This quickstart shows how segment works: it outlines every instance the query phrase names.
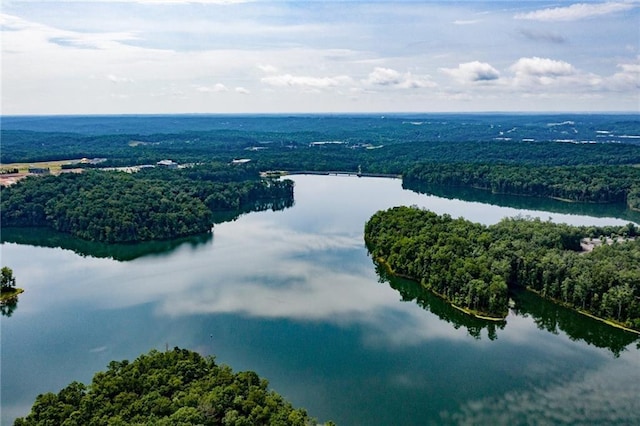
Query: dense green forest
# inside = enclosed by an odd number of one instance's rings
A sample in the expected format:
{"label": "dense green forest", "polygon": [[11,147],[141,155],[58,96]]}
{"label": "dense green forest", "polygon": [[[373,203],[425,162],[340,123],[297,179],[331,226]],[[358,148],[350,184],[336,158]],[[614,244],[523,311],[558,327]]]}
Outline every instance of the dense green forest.
{"label": "dense green forest", "polygon": [[195,352],[176,348],[166,352],[153,351],[130,362],[126,361],[111,361],[106,372],[99,372],[94,375],[91,385],[73,382],[56,394],[52,393],[41,394],[37,397],[29,415],[15,421],[15,426],[37,426],[60,425],[68,426],[139,425],[173,426],[202,425],[272,425],[308,426],[316,424],[303,409],[296,409],[280,395],[268,389],[268,382],[251,371],[235,373],[227,366],[217,365],[213,357],[203,357]]}
{"label": "dense green forest", "polygon": [[144,170],[130,175],[122,172],[88,171],[79,174],[71,173],[55,176],[29,177],[7,188],[2,188],[1,219],[2,227],[25,227],[44,226],[88,240],[110,242],[129,242],[166,239],[209,232],[214,222],[214,211],[231,211],[255,208],[280,208],[293,203],[293,183],[288,180],[262,180],[256,168],[248,166],[235,166],[213,163],[185,169],[171,170],[160,168]]}
{"label": "dense green forest", "polygon": [[435,163],[422,163],[409,168],[403,176],[410,186],[412,182],[433,184],[472,187],[484,189],[499,193],[557,198],[570,201],[604,203],[627,203],[629,208],[640,209],[640,168],[629,166],[559,166],[555,167],[545,166],[486,164],[469,164],[453,163],[449,164]]}
{"label": "dense green forest", "polygon": [[3,117],[1,164],[85,158],[105,158],[106,162],[96,165],[80,165],[85,168],[155,164],[159,159],[170,158],[181,164],[207,162],[229,163],[233,159],[246,158],[259,170],[312,171],[342,171],[370,173],[403,174],[408,182],[438,182],[450,185],[473,186],[499,192],[548,196],[577,201],[626,203],[633,208],[640,208],[640,188],[638,184],[638,170],[627,166],[640,164],[640,144],[625,135],[638,133],[637,115],[565,115],[492,115],[419,114],[406,116],[394,115],[385,117],[369,115],[337,116],[134,116],[111,117]]}
{"label": "dense green forest", "polygon": [[[493,118],[472,123],[449,120],[425,122],[419,126],[403,119],[383,120],[362,117],[335,119],[320,117],[316,120],[291,117],[261,119],[253,117],[225,128],[205,130],[170,130],[147,133],[95,132],[90,134],[53,131],[2,129],[3,150],[0,154],[0,163],[6,163],[102,157],[107,158],[105,165],[120,166],[152,164],[163,158],[171,158],[180,163],[199,162],[205,160],[228,162],[235,158],[251,158],[261,169],[308,170],[337,170],[356,171],[359,164],[367,172],[399,174],[418,161],[550,165],[599,165],[640,164],[640,145],[629,143],[558,143],[568,129],[556,126],[549,127],[543,123],[516,125],[517,120]],[[637,132],[637,121],[601,124],[621,131]],[[596,139],[595,129],[590,125],[588,131],[592,138]],[[138,119],[139,127],[143,127],[146,119]]]}
{"label": "dense green forest", "polygon": [[0,154],[1,164],[85,158],[105,158],[106,162],[96,165],[80,165],[85,168],[155,164],[159,159],[170,158],[179,163],[226,162],[239,158],[249,159],[258,170],[315,171],[341,170],[353,172],[403,174],[407,183],[426,182],[491,189],[496,192],[554,197],[577,201],[627,203],[631,208],[640,209],[639,170],[627,166],[640,164],[640,146],[635,140],[616,136],[638,133],[637,116],[580,116],[434,115],[410,117],[349,116],[253,117],[232,116],[220,117],[118,117],[114,118],[70,117],[5,118],[6,125],[1,131],[3,148]]}
{"label": "dense green forest", "polygon": [[[525,287],[555,301],[640,331],[640,241],[638,228],[631,223],[621,227],[577,227],[527,218],[506,218],[497,224],[487,226],[413,207],[398,207],[376,213],[365,225],[365,241],[373,258],[384,262],[393,273],[418,280],[424,287],[440,295],[455,305],[480,313],[503,318],[507,312],[508,287]],[[582,252],[581,238],[613,236],[612,244],[602,243],[589,252]]]}

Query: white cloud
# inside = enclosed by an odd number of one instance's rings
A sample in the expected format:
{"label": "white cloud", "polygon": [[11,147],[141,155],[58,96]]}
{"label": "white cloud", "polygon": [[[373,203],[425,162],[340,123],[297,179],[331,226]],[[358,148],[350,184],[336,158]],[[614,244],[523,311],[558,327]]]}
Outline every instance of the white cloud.
{"label": "white cloud", "polygon": [[[633,63],[619,64],[620,71],[614,74],[604,81],[608,89],[618,91],[625,91],[638,94],[640,89],[640,57],[637,63]],[[640,93],[638,97],[640,103]]]}
{"label": "white cloud", "polygon": [[471,25],[480,22],[480,20],[456,20],[452,22],[454,23],[452,24],[459,25]]}
{"label": "white cloud", "polygon": [[525,13],[515,14],[514,19],[545,21],[573,21],[601,16],[619,12],[627,11],[637,7],[637,4],[616,2],[609,2],[605,3],[578,3],[568,6],[543,9]]}
{"label": "white cloud", "polygon": [[258,67],[260,70],[266,73],[270,73],[269,74],[278,72],[278,70],[275,66],[267,64],[259,64]]}
{"label": "white cloud", "polygon": [[218,83],[213,86],[198,86],[197,85],[196,90],[203,93],[213,93],[226,92],[229,90],[225,85],[221,83]]}
{"label": "white cloud", "polygon": [[479,82],[490,81],[499,79],[500,75],[499,71],[489,64],[485,62],[473,61],[472,62],[462,63],[456,68],[442,68],[440,70],[462,82]]}
{"label": "white cloud", "polygon": [[[127,3],[154,4],[158,5],[163,4],[167,4],[171,5],[176,4],[202,4],[225,5],[230,5],[235,4],[246,3],[251,0],[100,0],[100,2],[105,3]],[[63,0],[66,2],[84,2],[87,0]]]}
{"label": "white cloud", "polygon": [[217,4],[221,5],[247,3],[250,0],[133,0],[140,3],[169,3],[167,4],[177,3],[190,4],[188,3],[205,4]]}
{"label": "white cloud", "polygon": [[352,79],[348,76],[344,75],[332,77],[294,76],[290,74],[284,74],[280,75],[275,75],[262,78],[261,81],[266,84],[277,87],[305,87],[317,89],[323,89],[333,87],[342,86],[351,83]]}
{"label": "white cloud", "polygon": [[403,74],[391,68],[376,67],[363,82],[366,86],[381,86],[394,87],[406,89],[425,88],[435,87],[438,85],[430,80],[429,76],[415,76],[408,72]]}
{"label": "white cloud", "polygon": [[410,73],[406,73],[403,77],[403,79],[398,85],[399,88],[409,89],[432,88],[437,87],[437,84],[426,77],[415,76]]}
{"label": "white cloud", "polygon": [[536,77],[540,78],[545,77],[557,77],[573,75],[577,72],[572,65],[563,61],[537,57],[530,57],[526,58],[521,58],[509,68],[518,76],[523,77]]}
{"label": "white cloud", "polygon": [[7,49],[14,53],[28,52],[34,49],[41,48],[45,45],[51,45],[69,48],[92,49],[109,49],[119,46],[123,42],[138,40],[139,36],[134,32],[98,32],[94,33],[70,31],[56,28],[23,19],[19,17],[0,13],[0,24],[3,28],[3,49]]}
{"label": "white cloud", "polygon": [[113,83],[117,84],[118,83],[128,83],[133,82],[133,80],[125,77],[119,77],[113,74],[108,74],[106,77],[107,79]]}
{"label": "white cloud", "polygon": [[386,86],[399,84],[401,81],[401,74],[397,71],[389,68],[376,67],[369,75],[365,82],[371,85],[377,85]]}
{"label": "white cloud", "polygon": [[243,87],[236,87],[235,90],[236,93],[246,95],[252,93],[247,89]]}
{"label": "white cloud", "polygon": [[512,87],[523,90],[522,94],[542,99],[550,99],[560,97],[564,98],[571,97],[575,99],[591,99],[600,98],[608,90],[607,79],[599,75],[579,70],[568,62],[546,58],[531,57],[527,58],[521,58],[509,68],[514,74],[511,80]]}

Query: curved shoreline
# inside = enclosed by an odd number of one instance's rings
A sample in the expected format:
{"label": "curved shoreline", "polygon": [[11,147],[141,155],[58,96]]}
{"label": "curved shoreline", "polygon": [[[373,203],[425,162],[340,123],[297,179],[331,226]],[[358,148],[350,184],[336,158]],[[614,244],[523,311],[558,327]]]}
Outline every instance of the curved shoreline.
{"label": "curved shoreline", "polygon": [[483,320],[495,322],[500,322],[505,320],[508,313],[502,317],[494,316],[490,316],[490,314],[472,310],[472,309],[462,307],[455,304],[444,295],[430,289],[424,288],[415,277],[396,273],[386,261],[382,257],[377,257],[375,261],[384,266],[387,271],[394,276],[406,279],[413,281],[426,291],[428,291],[445,301],[454,308],[470,316]]}
{"label": "curved shoreline", "polygon": [[15,297],[24,292],[24,289],[20,288],[14,288],[16,289],[10,291],[0,292],[0,302],[4,302],[10,300]]}
{"label": "curved shoreline", "polygon": [[[525,290],[533,293],[544,299],[577,313],[606,324],[615,328],[639,335],[640,335],[640,330],[633,329],[609,319],[601,318],[586,311],[574,308],[554,299],[543,296],[538,292],[527,287],[521,287]],[[452,302],[445,296],[434,291],[421,286],[421,287],[444,300],[454,308],[466,314],[479,319],[497,322],[506,320],[508,313],[503,317],[494,317],[459,306]],[[387,271],[394,276],[407,279],[416,282],[419,286],[420,284],[416,278],[401,274],[396,273],[384,259],[378,256],[375,261],[384,266]]]}
{"label": "curved shoreline", "polygon": [[546,297],[542,295],[537,291],[528,287],[523,287],[524,290],[531,292],[546,300],[550,301],[558,305],[566,308],[574,312],[581,314],[590,318],[604,323],[610,326],[635,334],[640,335],[640,330],[633,329],[609,319],[602,318],[595,315],[584,310],[574,308],[556,299]]}

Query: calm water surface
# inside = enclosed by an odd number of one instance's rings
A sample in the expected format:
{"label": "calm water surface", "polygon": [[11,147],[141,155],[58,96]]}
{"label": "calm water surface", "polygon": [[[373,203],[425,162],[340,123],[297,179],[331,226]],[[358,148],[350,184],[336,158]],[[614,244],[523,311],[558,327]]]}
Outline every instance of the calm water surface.
{"label": "calm water surface", "polygon": [[155,348],[179,346],[210,354],[237,370],[254,370],[297,406],[303,406],[320,421],[333,420],[340,425],[376,425],[566,423],[639,424],[640,416],[640,351],[637,338],[526,295],[517,296],[517,306],[503,323],[493,324],[467,318],[405,281],[380,278],[364,246],[362,235],[365,221],[378,209],[414,204],[487,224],[517,213],[583,225],[625,224],[629,220],[519,209],[424,195],[402,189],[400,180],[296,175],[295,206],[284,211],[251,213],[231,222],[216,225],[213,236],[129,256],[129,261],[81,255],[71,250],[10,243],[2,244],[2,264],[12,267],[21,287],[26,289],[11,317],[2,317],[2,424],[10,424],[15,417],[27,414],[37,394],[58,390],[73,380],[88,383],[96,370],[104,370],[109,360],[132,359]]}

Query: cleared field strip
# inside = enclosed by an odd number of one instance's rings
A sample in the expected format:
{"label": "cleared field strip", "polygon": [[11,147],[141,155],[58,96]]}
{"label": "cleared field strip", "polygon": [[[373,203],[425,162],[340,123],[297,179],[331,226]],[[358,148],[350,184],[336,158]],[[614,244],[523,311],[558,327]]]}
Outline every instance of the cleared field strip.
{"label": "cleared field strip", "polygon": [[49,168],[51,173],[59,172],[62,168],[63,165],[68,165],[79,164],[84,161],[87,161],[84,159],[65,159],[67,160],[50,161],[38,162],[20,163],[16,163],[0,164],[0,170],[4,171],[9,170],[18,169],[19,173],[27,173],[30,168]]}

